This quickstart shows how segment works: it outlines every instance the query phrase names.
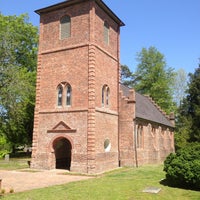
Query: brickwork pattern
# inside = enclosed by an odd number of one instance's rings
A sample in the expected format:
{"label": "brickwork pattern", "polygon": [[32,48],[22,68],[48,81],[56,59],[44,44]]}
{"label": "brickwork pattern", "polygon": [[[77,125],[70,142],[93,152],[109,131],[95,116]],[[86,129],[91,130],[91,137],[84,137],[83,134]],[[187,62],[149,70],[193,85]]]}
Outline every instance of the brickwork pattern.
{"label": "brickwork pattern", "polygon": [[[69,3],[73,1],[68,1],[61,3],[64,7],[50,7],[40,13],[40,32],[37,75],[36,100],[33,137],[33,147],[31,168],[52,169],[56,168],[56,161],[55,149],[61,139],[67,139],[71,146],[70,170],[73,171],[92,174],[101,172],[115,168],[119,166],[131,166],[161,162],[170,152],[174,151],[173,134],[173,130],[164,127],[160,127],[160,125],[136,119],[135,116],[135,107],[136,103],[134,90],[129,90],[129,97],[125,97],[119,87],[120,72],[119,57],[120,53],[119,44],[120,23],[113,14],[106,6],[102,6],[102,1],[98,0],[77,1],[74,3]],[[59,84],[66,84],[70,84],[72,91],[71,106],[66,106],[64,99],[62,106],[57,106],[57,88]],[[65,14],[71,17],[71,33],[70,38],[60,39],[60,20]],[[138,124],[143,126],[143,130],[142,147],[136,148],[136,132]],[[102,105],[102,89],[104,85],[108,85],[110,92],[108,105]],[[109,25],[109,43],[104,42],[104,24],[105,20]],[[105,149],[104,143],[107,139],[110,143],[109,151]],[[152,126],[156,132],[152,133]]]}

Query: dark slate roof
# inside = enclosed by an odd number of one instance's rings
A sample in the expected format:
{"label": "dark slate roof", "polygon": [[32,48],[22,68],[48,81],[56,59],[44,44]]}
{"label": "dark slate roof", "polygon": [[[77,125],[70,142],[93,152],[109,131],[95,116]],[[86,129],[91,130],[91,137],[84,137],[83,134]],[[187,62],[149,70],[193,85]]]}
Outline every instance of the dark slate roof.
{"label": "dark slate roof", "polygon": [[136,92],[135,94],[136,102],[136,118],[139,118],[147,120],[154,122],[171,127],[175,127],[174,126],[171,122],[158,108],[149,98],[140,94]]}
{"label": "dark slate roof", "polygon": [[123,93],[123,97],[124,96],[128,97],[129,96],[129,92],[130,88],[122,84],[120,84],[120,87]]}
{"label": "dark slate roof", "polygon": [[[77,4],[83,2],[90,1],[88,0],[67,0],[62,2],[61,2],[47,7],[36,10],[35,12],[40,15],[40,14],[56,10],[62,8],[67,7],[71,5]],[[125,25],[117,16],[102,0],[92,0],[94,1],[116,22],[121,26],[124,26]]]}
{"label": "dark slate roof", "polygon": [[[158,108],[153,102],[153,101],[149,99],[149,97],[142,95],[137,92],[135,92],[136,110],[135,116],[138,118],[146,120],[167,126],[171,127],[175,127],[174,126],[171,122]],[[121,84],[121,86],[120,87],[123,92],[123,95],[128,97],[129,95],[129,88]]]}

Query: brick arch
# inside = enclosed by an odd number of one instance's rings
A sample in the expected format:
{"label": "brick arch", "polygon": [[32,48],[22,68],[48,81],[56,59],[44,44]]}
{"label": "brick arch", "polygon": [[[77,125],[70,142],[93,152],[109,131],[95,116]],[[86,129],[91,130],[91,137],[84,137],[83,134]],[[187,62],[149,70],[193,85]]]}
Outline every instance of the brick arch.
{"label": "brick arch", "polygon": [[52,138],[49,144],[49,148],[52,153],[54,152],[54,149],[53,144],[57,141],[63,138],[63,139],[67,139],[71,144],[72,150],[74,147],[74,146],[72,138],[68,136],[65,136],[61,134],[58,135]]}
{"label": "brick arch", "polygon": [[56,169],[65,169],[70,170],[71,166],[72,154],[72,149],[73,145],[71,138],[67,136],[60,135],[58,136],[53,138],[51,142],[51,149],[54,154],[53,162]]}

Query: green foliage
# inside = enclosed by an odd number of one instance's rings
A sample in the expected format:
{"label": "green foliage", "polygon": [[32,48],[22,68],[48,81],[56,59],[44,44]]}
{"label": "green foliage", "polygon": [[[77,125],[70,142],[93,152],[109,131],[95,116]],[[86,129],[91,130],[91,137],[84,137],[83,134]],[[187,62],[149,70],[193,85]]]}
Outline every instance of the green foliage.
{"label": "green foliage", "polygon": [[173,101],[174,87],[173,89],[175,79],[177,75],[172,68],[168,68],[163,55],[154,47],[150,47],[149,49],[143,48],[140,53],[136,56],[139,63],[135,72],[134,73],[125,65],[121,65],[121,80],[123,84],[127,86],[132,87],[138,91],[139,93],[148,95],[153,98],[158,105],[166,112],[168,113],[174,112],[176,107]]}
{"label": "green foliage", "polygon": [[7,139],[3,136],[0,136],[0,158],[3,158],[6,154],[10,153],[10,147],[6,140]]}
{"label": "green foliage", "polygon": [[195,142],[193,141],[197,141],[200,142],[200,125],[199,121],[200,117],[200,64],[199,67],[195,70],[194,74],[189,74],[190,79],[189,82],[189,86],[187,99],[188,105],[188,117],[192,118],[191,132],[190,137],[190,141]]}
{"label": "green foliage", "polygon": [[35,94],[36,71],[37,55],[38,29],[28,22],[28,15],[12,16],[4,16],[0,14],[0,61],[0,127],[0,132],[2,132],[9,142],[14,146],[20,144],[29,143],[31,140],[32,131]]}
{"label": "green foliage", "polygon": [[135,89],[141,93],[144,94],[151,96],[160,107],[169,114],[170,112],[174,112],[173,93],[172,87],[174,82],[175,74],[174,70],[172,68],[168,68],[163,54],[162,54],[154,47],[149,47],[149,49],[143,48],[141,52],[138,55],[137,59],[139,63],[138,65],[135,73],[136,77],[141,77],[136,81],[135,85]]}
{"label": "green foliage", "polygon": [[186,96],[187,84],[187,75],[184,69],[181,69],[177,70],[173,87],[173,97],[175,103],[176,101],[177,106],[180,106],[181,103]]}
{"label": "green foliage", "polygon": [[200,142],[200,125],[199,121],[200,117],[200,66],[195,70],[194,74],[189,74],[190,79],[189,80],[188,86],[187,95],[183,100],[179,107],[177,116],[176,125],[176,132],[175,136],[176,144],[176,148],[178,149],[185,146],[188,142]]}
{"label": "green foliage", "polygon": [[131,71],[127,65],[121,65],[121,80],[123,84],[124,85],[130,87],[134,87],[134,83],[136,82],[139,77],[136,77],[134,73]]}
{"label": "green foliage", "polygon": [[178,150],[176,154],[171,153],[166,159],[164,163],[164,170],[166,173],[166,178],[171,184],[171,185],[188,188],[200,190],[200,144],[198,143],[192,143],[186,147],[179,150]]}

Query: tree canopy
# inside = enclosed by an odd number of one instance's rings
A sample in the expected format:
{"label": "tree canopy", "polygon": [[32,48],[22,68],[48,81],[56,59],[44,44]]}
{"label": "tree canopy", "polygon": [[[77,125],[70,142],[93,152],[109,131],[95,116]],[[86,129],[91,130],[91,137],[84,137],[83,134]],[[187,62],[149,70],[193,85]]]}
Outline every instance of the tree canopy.
{"label": "tree canopy", "polygon": [[188,94],[186,98],[187,103],[186,104],[188,105],[187,116],[190,118],[192,118],[191,131],[190,141],[196,141],[200,142],[200,125],[199,121],[200,117],[200,64],[199,67],[195,70],[194,74],[190,73],[189,76],[190,79],[189,82]]}
{"label": "tree canopy", "polygon": [[194,74],[190,73],[189,76],[189,80],[187,92],[187,96],[185,97],[180,105],[178,112],[176,124],[176,138],[175,136],[176,142],[176,149],[181,148],[185,146],[188,142],[200,142],[200,125],[199,121],[200,117],[200,64],[199,67],[195,70]]}
{"label": "tree canopy", "polygon": [[33,118],[35,95],[35,88],[37,57],[38,29],[28,22],[28,16],[24,14],[19,16],[5,16],[0,14],[0,86],[0,133],[13,145],[17,144],[30,143],[31,139],[33,123]]}
{"label": "tree canopy", "polygon": [[151,96],[162,109],[168,113],[173,112],[174,110],[173,95],[173,91],[172,87],[174,82],[175,74],[174,69],[167,67],[167,65],[163,54],[162,54],[154,47],[149,47],[148,49],[144,48],[137,55],[138,65],[135,72],[133,73],[129,70],[127,66],[122,66],[122,81],[124,84],[134,88],[134,89],[142,94],[145,94]]}
{"label": "tree canopy", "polygon": [[175,103],[176,101],[176,105],[179,106],[180,106],[181,102],[182,102],[186,95],[187,85],[187,75],[184,69],[180,68],[182,69],[180,69],[176,72],[175,81],[173,87],[173,98]]}

